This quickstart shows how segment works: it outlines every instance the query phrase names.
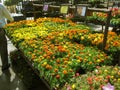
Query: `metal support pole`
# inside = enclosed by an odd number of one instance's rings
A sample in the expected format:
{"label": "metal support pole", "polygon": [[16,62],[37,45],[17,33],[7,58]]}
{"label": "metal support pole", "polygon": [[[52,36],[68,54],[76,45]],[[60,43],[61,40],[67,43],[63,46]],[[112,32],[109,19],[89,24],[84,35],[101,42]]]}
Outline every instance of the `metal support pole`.
{"label": "metal support pole", "polygon": [[104,37],[103,41],[103,45],[102,49],[104,50],[106,46],[108,33],[108,30],[110,22],[111,15],[111,11],[109,11],[108,14],[107,20],[105,26]]}

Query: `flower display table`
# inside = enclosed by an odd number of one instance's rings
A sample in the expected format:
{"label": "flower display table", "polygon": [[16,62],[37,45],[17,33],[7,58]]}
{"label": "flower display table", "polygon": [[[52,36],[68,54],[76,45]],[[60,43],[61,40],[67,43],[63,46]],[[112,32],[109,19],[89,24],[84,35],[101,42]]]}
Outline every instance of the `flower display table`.
{"label": "flower display table", "polygon": [[[105,47],[105,51],[101,51],[101,45],[103,42],[104,34],[102,33],[96,33],[91,30],[88,26],[80,24],[77,24],[67,19],[55,18],[38,18],[36,21],[32,20],[25,20],[17,22],[9,23],[6,27],[6,32],[9,37],[14,45],[20,50],[28,63],[36,72],[37,69],[37,73],[41,79],[42,77],[44,81],[45,81],[47,86],[51,89],[59,89],[61,90],[62,87],[68,83],[70,83],[70,80],[76,76],[76,74],[86,74],[87,72],[91,72],[96,69],[99,65],[99,67],[109,65],[113,65],[113,56],[115,53],[120,51],[120,36],[113,32],[108,32],[108,38],[107,43]],[[73,86],[75,89],[74,85]]]}

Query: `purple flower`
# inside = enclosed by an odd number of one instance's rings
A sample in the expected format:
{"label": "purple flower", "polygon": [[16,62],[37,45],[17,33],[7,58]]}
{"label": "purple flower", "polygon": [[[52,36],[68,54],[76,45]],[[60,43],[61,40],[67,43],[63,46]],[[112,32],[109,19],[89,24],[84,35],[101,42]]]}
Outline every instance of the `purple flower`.
{"label": "purple flower", "polygon": [[112,86],[109,82],[107,85],[102,87],[103,90],[114,90],[114,86]]}

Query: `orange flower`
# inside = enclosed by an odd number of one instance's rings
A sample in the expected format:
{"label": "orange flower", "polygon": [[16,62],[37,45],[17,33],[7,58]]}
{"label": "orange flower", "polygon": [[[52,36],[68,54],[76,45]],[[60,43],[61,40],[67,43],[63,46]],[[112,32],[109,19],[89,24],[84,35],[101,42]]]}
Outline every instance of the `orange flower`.
{"label": "orange flower", "polygon": [[60,46],[58,46],[58,51],[61,52],[65,52],[66,51],[64,47]]}
{"label": "orange flower", "polygon": [[36,51],[38,50],[34,50],[34,53],[38,52]]}
{"label": "orange flower", "polygon": [[43,57],[46,58],[47,56],[47,54],[44,54]]}
{"label": "orange flower", "polygon": [[73,72],[73,70],[71,69],[68,71]]}
{"label": "orange flower", "polygon": [[53,70],[56,72],[58,72],[58,69],[56,68]]}
{"label": "orange flower", "polygon": [[50,47],[52,49],[56,48],[55,47],[54,44],[51,44]]}
{"label": "orange flower", "polygon": [[46,68],[47,69],[49,69],[49,65],[47,63]]}
{"label": "orange flower", "polygon": [[92,64],[91,60],[89,63],[90,64]]}
{"label": "orange flower", "polygon": [[32,52],[28,52],[28,54],[32,54]]}
{"label": "orange flower", "polygon": [[52,66],[50,64],[49,67],[50,71],[52,68]]}
{"label": "orange flower", "polygon": [[32,60],[36,58],[35,54],[32,54]]}
{"label": "orange flower", "polygon": [[63,70],[63,74],[67,74],[68,73],[67,70]]}
{"label": "orange flower", "polygon": [[52,66],[48,64],[46,65],[46,69],[52,69]]}
{"label": "orange flower", "polygon": [[52,52],[47,50],[46,52],[48,56],[51,56],[53,53]]}
{"label": "orange flower", "polygon": [[67,64],[68,62],[69,61],[64,61],[64,64]]}
{"label": "orange flower", "polygon": [[58,63],[60,63],[60,60],[58,59],[55,61]]}
{"label": "orange flower", "polygon": [[118,35],[114,32],[110,31],[109,30],[108,35],[112,35],[113,36]]}
{"label": "orange flower", "polygon": [[114,41],[113,46],[119,46],[119,42],[118,41]]}
{"label": "orange flower", "polygon": [[31,40],[30,39],[29,44],[32,44],[33,42],[33,40]]}
{"label": "orange flower", "polygon": [[105,48],[105,50],[108,50],[110,46],[107,44]]}
{"label": "orange flower", "polygon": [[50,58],[49,54],[46,58],[49,59],[50,59]]}

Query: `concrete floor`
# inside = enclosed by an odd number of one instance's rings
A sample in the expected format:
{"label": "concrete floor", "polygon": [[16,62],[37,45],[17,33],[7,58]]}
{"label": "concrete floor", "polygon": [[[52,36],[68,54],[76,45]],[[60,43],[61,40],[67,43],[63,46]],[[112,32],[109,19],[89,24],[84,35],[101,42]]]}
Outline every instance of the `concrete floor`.
{"label": "concrete floor", "polygon": [[18,76],[17,78],[17,75],[13,72],[11,68],[10,69],[3,73],[1,73],[0,78],[0,90],[27,90],[22,81]]}

